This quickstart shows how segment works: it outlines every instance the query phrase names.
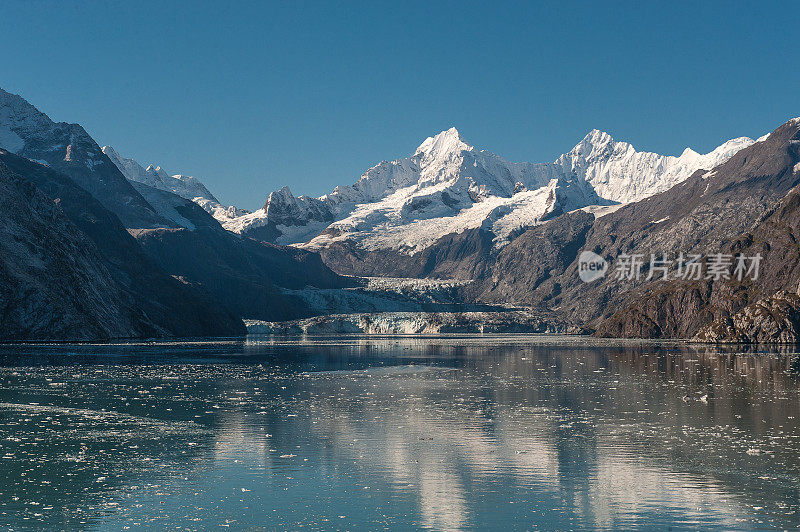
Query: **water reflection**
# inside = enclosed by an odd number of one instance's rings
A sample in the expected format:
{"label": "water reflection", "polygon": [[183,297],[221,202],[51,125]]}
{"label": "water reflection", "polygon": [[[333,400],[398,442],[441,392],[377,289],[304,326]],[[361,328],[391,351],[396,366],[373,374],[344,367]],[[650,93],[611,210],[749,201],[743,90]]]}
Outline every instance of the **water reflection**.
{"label": "water reflection", "polygon": [[101,346],[17,346],[0,349],[0,506],[0,526],[119,529],[123,527],[262,527],[467,529],[506,526],[512,528],[707,528],[798,527],[800,499],[798,356],[794,351],[746,352],[676,344],[607,343],[511,336],[507,337],[278,339],[253,337],[249,341]]}

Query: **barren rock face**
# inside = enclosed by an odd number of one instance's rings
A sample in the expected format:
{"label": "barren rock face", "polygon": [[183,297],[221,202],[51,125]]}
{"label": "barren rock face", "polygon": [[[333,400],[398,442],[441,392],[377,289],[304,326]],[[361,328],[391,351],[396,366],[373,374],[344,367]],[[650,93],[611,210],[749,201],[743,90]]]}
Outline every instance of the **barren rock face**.
{"label": "barren rock face", "polygon": [[224,307],[211,303],[201,293],[170,276],[153,263],[125,229],[119,219],[68,177],[48,167],[0,150],[0,171],[4,177],[0,228],[9,233],[0,240],[6,248],[0,261],[5,263],[3,289],[2,337],[10,339],[40,339],[81,340],[157,336],[237,335],[245,333],[242,321]]}
{"label": "barren rock face", "polygon": [[797,343],[800,339],[800,297],[795,293],[780,291],[772,296],[761,300],[744,308],[732,316],[721,319],[701,329],[693,339],[697,341],[720,343],[734,342],[739,343]]}
{"label": "barren rock face", "polygon": [[95,246],[68,220],[59,206],[29,182],[14,174],[0,162],[0,287],[0,339],[70,338],[75,339],[136,335],[138,323],[131,319],[125,303]]}

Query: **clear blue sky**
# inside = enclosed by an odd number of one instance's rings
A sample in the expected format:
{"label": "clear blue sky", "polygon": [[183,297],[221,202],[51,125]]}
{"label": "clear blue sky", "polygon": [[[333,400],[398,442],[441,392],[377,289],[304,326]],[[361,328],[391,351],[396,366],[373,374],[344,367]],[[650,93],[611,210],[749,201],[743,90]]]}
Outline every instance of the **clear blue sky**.
{"label": "clear blue sky", "polygon": [[454,125],[469,142],[514,160],[549,161],[570,148],[591,128],[600,128],[640,149],[678,155],[687,145],[704,153],[732,136],[759,136],[800,113],[800,69],[796,66],[800,3],[669,2],[585,3],[484,2],[286,2],[269,4],[260,2],[54,2],[5,0],[0,11],[0,87],[22,95],[57,121],[81,122],[100,144],[110,144],[143,163],[158,162],[169,171],[199,176],[224,202],[256,209],[270,191],[286,184],[296,193],[322,195],[335,185],[352,183],[365,169],[383,160],[409,155],[425,137]]}

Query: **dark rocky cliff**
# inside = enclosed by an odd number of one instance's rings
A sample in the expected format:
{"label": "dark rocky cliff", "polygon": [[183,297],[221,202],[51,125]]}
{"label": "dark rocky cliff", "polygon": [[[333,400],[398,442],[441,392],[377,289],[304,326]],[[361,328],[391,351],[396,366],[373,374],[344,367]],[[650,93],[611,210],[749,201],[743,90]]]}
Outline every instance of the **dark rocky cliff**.
{"label": "dark rocky cliff", "polygon": [[[131,336],[226,336],[244,334],[244,326],[240,319],[222,306],[211,301],[208,296],[168,275],[150,259],[123,226],[119,219],[68,177],[45,166],[0,150],[0,164],[20,180],[39,190],[39,194],[58,201],[59,210],[95,252],[106,273],[113,282],[108,288],[115,290],[121,308],[127,309],[129,326],[107,323],[98,328],[89,328],[83,333],[74,335],[58,330],[49,332],[45,330],[25,336],[31,338],[101,338]],[[38,238],[47,237],[54,247],[61,236],[41,234]],[[83,273],[89,283],[93,281],[96,269],[92,268]],[[105,282],[102,275],[96,278],[101,287]],[[38,245],[38,239],[31,239],[29,246]]]}

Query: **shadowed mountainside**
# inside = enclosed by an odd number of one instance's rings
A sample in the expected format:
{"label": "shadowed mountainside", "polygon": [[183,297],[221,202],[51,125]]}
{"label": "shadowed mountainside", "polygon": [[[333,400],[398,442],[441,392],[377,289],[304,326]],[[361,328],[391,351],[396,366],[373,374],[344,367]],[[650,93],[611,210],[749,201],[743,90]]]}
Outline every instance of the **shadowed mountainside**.
{"label": "shadowed mountainside", "polygon": [[[0,161],[21,180],[28,182],[48,197],[57,200],[59,209],[94,248],[106,274],[111,277],[119,305],[127,309],[131,326],[119,329],[111,322],[81,335],[64,334],[69,338],[115,337],[124,336],[220,336],[244,334],[244,328],[240,319],[221,306],[213,303],[203,294],[168,275],[147,257],[116,216],[107,210],[87,192],[77,185],[69,178],[45,166],[0,149]],[[41,332],[48,338],[58,338],[61,334]],[[93,272],[82,273],[92,283]],[[99,276],[97,283],[103,284],[103,277]],[[31,245],[35,245],[38,239],[31,239]]]}

